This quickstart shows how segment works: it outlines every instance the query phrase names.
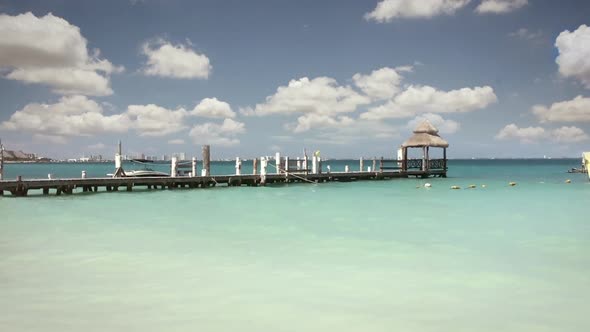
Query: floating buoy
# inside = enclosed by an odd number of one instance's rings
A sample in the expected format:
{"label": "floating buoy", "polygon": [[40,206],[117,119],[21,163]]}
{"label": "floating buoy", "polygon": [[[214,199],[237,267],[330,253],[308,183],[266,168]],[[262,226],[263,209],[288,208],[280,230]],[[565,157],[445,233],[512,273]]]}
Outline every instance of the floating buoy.
{"label": "floating buoy", "polygon": [[427,188],[431,188],[432,185],[429,183],[427,183],[423,185],[425,186],[423,187]]}
{"label": "floating buoy", "polygon": [[570,184],[571,182],[570,178],[569,180],[568,178],[565,182],[565,183]]}
{"label": "floating buoy", "polygon": [[458,186],[451,186],[451,189],[456,189],[454,190],[458,189],[462,189]]}
{"label": "floating buoy", "polygon": [[517,183],[515,182],[511,182],[510,181],[509,186],[516,186]]}
{"label": "floating buoy", "polygon": [[483,188],[486,188],[486,185],[484,184],[480,186]]}
{"label": "floating buoy", "polygon": [[470,189],[475,189],[476,187],[476,185],[472,184],[467,187]]}

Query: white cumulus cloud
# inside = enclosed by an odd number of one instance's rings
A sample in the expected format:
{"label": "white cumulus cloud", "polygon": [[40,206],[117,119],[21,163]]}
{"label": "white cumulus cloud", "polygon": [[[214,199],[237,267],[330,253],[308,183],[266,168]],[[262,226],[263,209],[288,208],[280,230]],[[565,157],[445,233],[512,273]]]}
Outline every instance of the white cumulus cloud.
{"label": "white cumulus cloud", "polygon": [[438,114],[431,113],[427,113],[418,116],[412,120],[409,121],[407,125],[407,129],[413,130],[420,124],[426,120],[428,121],[438,129],[441,134],[452,134],[457,132],[460,128],[460,124],[456,121],[445,119]]}
{"label": "white cumulus cloud", "polygon": [[205,55],[197,52],[188,45],[180,44],[173,45],[172,43],[160,39],[152,42],[147,42],[142,45],[142,52],[147,58],[146,66],[142,69],[144,74],[150,76],[156,76],[183,79],[207,79],[212,69],[209,58]]}
{"label": "white cumulus cloud", "polygon": [[565,126],[551,130],[547,130],[541,127],[530,127],[520,128],[513,123],[506,126],[498,132],[495,138],[500,140],[517,139],[524,143],[535,143],[544,140],[549,140],[558,143],[578,143],[590,139],[590,137],[580,128],[573,126]]}
{"label": "white cumulus cloud", "polygon": [[222,124],[207,122],[209,123],[200,124],[195,126],[190,130],[189,135],[195,144],[207,144],[221,146],[233,146],[240,143],[239,139],[234,137],[245,132],[245,124],[231,119],[225,119]]}
{"label": "white cumulus cloud", "polygon": [[216,98],[205,98],[192,110],[191,114],[197,116],[211,118],[233,118],[236,116],[235,112],[231,109],[230,105],[226,102],[221,101]]}
{"label": "white cumulus cloud", "polygon": [[132,126],[140,136],[163,136],[181,131],[187,128],[184,122],[185,118],[188,116],[188,112],[182,108],[176,110],[172,110],[153,104],[146,105],[129,105],[124,115],[130,119]]}
{"label": "white cumulus cloud", "polygon": [[549,107],[542,105],[537,105],[532,108],[532,112],[538,117],[539,121],[543,123],[548,122],[590,122],[590,98],[584,97],[580,95],[571,100],[554,103]]}
{"label": "white cumulus cloud", "polygon": [[559,69],[559,73],[565,77],[572,77],[581,81],[586,88],[590,89],[590,27],[582,24],[578,29],[572,32],[568,30],[561,32],[556,39],[555,46],[557,47],[559,54],[556,60]]}
{"label": "white cumulus cloud", "polygon": [[[0,123],[0,130],[29,132],[41,137],[49,137],[46,141],[65,142],[69,138],[79,136],[92,136],[108,133],[120,133],[133,130],[140,136],[161,137],[188,129],[188,121],[191,117],[191,113],[183,108],[171,109],[153,104],[141,105],[129,105],[123,113],[107,115],[102,105],[83,95],[63,96],[57,103],[32,103],[17,111],[6,121]],[[237,144],[234,135],[245,132],[245,124],[227,117],[221,124],[211,123],[206,123],[193,127],[191,132],[193,137],[206,137],[211,144],[230,145]],[[168,144],[185,144],[183,139],[170,139]],[[96,145],[88,147],[94,149],[102,149],[105,145]]]}
{"label": "white cumulus cloud", "polygon": [[484,108],[497,101],[497,97],[494,92],[493,88],[488,86],[469,88],[447,91],[442,91],[430,86],[411,86],[386,103],[369,109],[369,111],[361,114],[361,119],[371,119],[375,120],[389,118],[404,118],[413,116],[423,113],[441,113],[468,112]]}
{"label": "white cumulus cloud", "polygon": [[370,98],[360,94],[350,87],[338,85],[335,79],[327,77],[320,77],[311,79],[304,77],[298,80],[291,80],[287,86],[280,86],[275,94],[267,97],[265,103],[257,104],[253,112],[258,115],[280,114],[311,113],[327,115],[331,115],[354,112],[359,105],[370,103]]}
{"label": "white cumulus cloud", "polygon": [[111,73],[121,72],[123,68],[112,65],[108,60],[99,58],[100,54],[97,49],[90,54],[87,47],[87,41],[82,35],[78,27],[59,17],[49,14],[42,17],[37,17],[31,12],[14,16],[0,14],[0,68],[6,72],[5,78],[29,83],[42,84],[50,87],[55,92],[61,94],[79,94],[97,96],[109,95],[113,93],[110,87],[109,77]]}
{"label": "white cumulus cloud", "polygon": [[62,141],[64,137],[81,136],[92,136],[101,133],[111,132],[114,133],[127,131],[130,126],[129,120],[126,116],[121,114],[115,115],[104,115],[102,107],[98,103],[83,96],[64,96],[57,103],[49,104],[32,103],[27,105],[22,109],[16,112],[6,121],[0,124],[0,128],[5,130],[30,132],[39,135],[58,137]]}
{"label": "white cumulus cloud", "polygon": [[583,130],[577,127],[573,126],[569,127],[563,126],[552,131],[552,136],[555,141],[559,143],[575,143],[585,141],[590,138]]}
{"label": "white cumulus cloud", "polygon": [[544,128],[540,127],[533,127],[519,128],[516,124],[512,123],[512,124],[507,125],[499,131],[495,138],[499,140],[516,139],[520,140],[523,143],[533,143],[537,142],[542,139],[547,137],[547,134]]}
{"label": "white cumulus cloud", "polygon": [[[353,80],[356,86],[362,90],[366,95],[376,100],[393,98],[392,97],[399,92],[399,87],[403,77],[394,69],[386,67],[372,71],[370,75],[365,75],[358,73],[353,76]],[[411,67],[399,67],[400,71],[412,71]]]}
{"label": "white cumulus cloud", "polygon": [[422,0],[418,1],[414,0],[382,0],[377,5],[375,9],[365,15],[365,19],[369,20],[373,20],[380,23],[389,22],[397,18],[428,18],[439,15],[451,15],[468,4],[471,0]]}
{"label": "white cumulus cloud", "polygon": [[349,126],[354,124],[355,120],[347,116],[340,116],[334,117],[329,115],[310,113],[301,116],[297,118],[297,124],[288,124],[286,127],[296,133],[304,132],[314,128],[328,128],[335,127],[339,128]]}
{"label": "white cumulus cloud", "polygon": [[528,0],[482,0],[482,2],[477,6],[475,11],[480,14],[488,14],[486,13],[497,14],[507,13],[522,8],[528,4]]}

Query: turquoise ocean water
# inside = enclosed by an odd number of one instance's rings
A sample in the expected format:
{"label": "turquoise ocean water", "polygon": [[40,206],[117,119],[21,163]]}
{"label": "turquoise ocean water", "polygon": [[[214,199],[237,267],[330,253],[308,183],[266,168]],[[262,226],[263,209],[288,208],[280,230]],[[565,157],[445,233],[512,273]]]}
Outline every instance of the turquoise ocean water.
{"label": "turquoise ocean water", "polygon": [[[0,197],[0,331],[466,331],[589,331],[590,321],[587,305],[590,301],[590,182],[585,174],[567,174],[565,170],[579,166],[580,160],[488,160],[450,161],[448,179],[409,179],[369,182],[283,185],[277,186],[106,193],[24,198]],[[78,176],[83,168],[92,177],[112,172],[112,164],[53,164],[49,165],[7,165],[6,177]],[[358,169],[358,161],[331,161],[332,171],[343,169],[345,164]],[[214,163],[213,172],[233,173],[233,163]],[[477,189],[449,190],[451,184],[465,187],[476,183]],[[429,190],[422,187],[428,181],[433,185]],[[509,181],[516,181],[518,186],[508,187]]]}

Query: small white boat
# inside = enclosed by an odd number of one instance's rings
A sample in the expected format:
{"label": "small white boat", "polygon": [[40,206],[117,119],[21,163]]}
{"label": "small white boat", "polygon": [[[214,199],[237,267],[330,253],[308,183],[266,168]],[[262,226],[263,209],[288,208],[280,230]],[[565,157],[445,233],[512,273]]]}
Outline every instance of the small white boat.
{"label": "small white boat", "polygon": [[168,177],[169,175],[170,174],[149,169],[143,169],[141,170],[134,170],[124,171],[124,176],[127,177]]}
{"label": "small white boat", "polygon": [[[134,170],[121,170],[122,172],[118,174],[118,177],[169,177],[170,175],[164,172],[156,171],[146,166],[142,169]],[[152,163],[154,161],[142,159],[134,159],[130,162],[132,162],[144,165],[148,163]],[[107,176],[114,177],[114,174],[110,173],[112,174],[107,174]]]}

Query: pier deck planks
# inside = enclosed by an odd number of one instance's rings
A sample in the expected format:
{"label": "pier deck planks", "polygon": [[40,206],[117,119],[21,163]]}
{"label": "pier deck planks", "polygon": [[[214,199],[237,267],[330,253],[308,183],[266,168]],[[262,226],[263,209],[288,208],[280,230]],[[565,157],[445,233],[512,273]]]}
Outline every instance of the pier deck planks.
{"label": "pier deck planks", "polygon": [[57,179],[37,179],[7,180],[0,181],[0,195],[8,192],[15,196],[26,196],[30,190],[40,190],[45,195],[49,194],[49,190],[53,189],[57,195],[74,193],[76,188],[81,188],[83,192],[96,192],[100,188],[104,191],[132,191],[134,187],[142,187],[147,189],[201,188],[212,187],[217,185],[238,186],[256,186],[267,184],[280,183],[307,182],[349,182],[363,180],[381,180],[399,178],[415,177],[446,176],[446,171],[432,171],[409,171],[405,172],[395,171],[369,172],[337,172],[314,174],[309,174],[293,172],[288,174],[267,174],[265,183],[263,184],[261,175],[219,175],[188,177],[147,177],[137,178],[131,177],[109,178],[79,178]]}

